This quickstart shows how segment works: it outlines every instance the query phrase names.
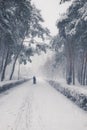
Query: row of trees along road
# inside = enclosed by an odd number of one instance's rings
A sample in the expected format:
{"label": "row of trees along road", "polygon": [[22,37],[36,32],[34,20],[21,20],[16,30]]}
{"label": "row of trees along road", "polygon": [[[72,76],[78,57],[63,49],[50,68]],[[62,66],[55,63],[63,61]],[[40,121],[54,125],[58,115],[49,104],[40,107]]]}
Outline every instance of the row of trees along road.
{"label": "row of trees along road", "polygon": [[[31,0],[1,0],[0,3],[0,74],[1,80],[2,82],[5,78],[5,75],[7,67],[10,63],[12,63],[11,74],[10,73],[9,78],[11,81],[15,68],[16,62],[19,58],[21,60],[18,60],[22,63],[23,61],[25,65],[27,61],[29,61],[31,62],[30,56],[33,56],[36,51],[37,53],[37,49],[35,50],[33,50],[31,46],[26,46],[24,43],[25,38],[28,37],[31,42],[35,37],[38,37],[44,40],[45,37],[49,35],[49,30],[46,28],[42,27],[41,22],[44,22],[43,18],[42,18],[39,10],[33,5],[32,6]],[[41,45],[37,45],[39,46],[35,47],[43,50],[41,47]],[[45,45],[44,48],[46,47]]]}
{"label": "row of trees along road", "polygon": [[[77,79],[80,84],[83,85],[87,85],[87,0],[73,0],[66,13],[65,13],[60,17],[62,18],[57,21],[57,27],[59,31],[59,34],[55,37],[53,39],[51,42],[52,42],[52,46],[53,46],[57,54],[57,55],[61,53],[63,58],[65,58],[66,61],[64,65],[62,65],[66,67],[66,80],[68,84],[71,84],[71,82],[74,86],[76,79]],[[62,3],[69,0],[61,0],[61,4]],[[57,60],[56,63],[58,62]],[[62,51],[59,51],[60,50]]]}

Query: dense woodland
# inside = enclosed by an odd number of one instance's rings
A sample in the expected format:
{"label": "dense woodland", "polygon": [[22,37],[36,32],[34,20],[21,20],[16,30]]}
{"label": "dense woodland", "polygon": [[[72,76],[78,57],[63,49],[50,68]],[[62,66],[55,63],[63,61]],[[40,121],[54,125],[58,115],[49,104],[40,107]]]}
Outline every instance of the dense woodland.
{"label": "dense woodland", "polygon": [[[43,52],[47,46],[46,47],[45,43],[41,44],[37,43],[35,49],[32,48],[31,44],[32,44],[36,43],[35,38],[36,37],[41,38],[43,42],[49,34],[49,30],[41,25],[42,21],[43,23],[44,21],[40,13],[40,9],[39,11],[35,6],[36,5],[32,5],[31,0],[1,0],[0,3],[0,74],[1,80],[2,82],[5,78],[5,75],[7,67],[10,63],[12,64],[11,71],[11,75],[10,73],[9,78],[11,81],[15,68],[15,67],[17,60],[18,60],[20,64],[22,63],[26,64],[28,60],[30,63],[31,61],[30,56],[33,56],[35,52],[36,53],[37,53],[42,50]],[[29,45],[27,47],[25,43],[24,45],[24,40],[26,39],[28,38]]]}
{"label": "dense woodland", "polygon": [[74,85],[75,83],[75,78],[77,78],[80,84],[83,85],[87,85],[87,1],[85,0],[75,0],[69,8],[67,12],[61,21],[58,22],[57,26],[59,29],[59,33],[62,38],[64,38],[64,44],[66,56],[67,67],[66,69],[67,73],[66,75],[69,81],[67,82],[69,83],[73,82]]}
{"label": "dense woodland", "polygon": [[[82,85],[87,85],[87,1],[85,0],[73,0],[71,4],[66,13],[62,14],[61,18],[57,20],[57,27],[59,31],[58,35],[57,35],[51,40],[52,48],[55,52],[55,66],[62,66],[62,68],[65,72],[64,75],[68,84],[73,84],[74,86],[76,81],[77,81]],[[60,4],[61,4],[65,2],[65,0],[63,1],[62,0]],[[54,64],[53,65],[54,67]]]}

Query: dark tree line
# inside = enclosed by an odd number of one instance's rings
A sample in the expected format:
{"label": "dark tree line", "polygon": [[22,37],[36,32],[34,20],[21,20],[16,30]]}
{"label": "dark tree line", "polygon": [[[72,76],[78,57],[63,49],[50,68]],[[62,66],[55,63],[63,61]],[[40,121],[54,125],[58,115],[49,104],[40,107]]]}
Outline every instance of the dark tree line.
{"label": "dark tree line", "polygon": [[[1,80],[2,82],[5,78],[5,75],[7,67],[11,62],[13,64],[11,70],[11,75],[10,73],[9,78],[11,80],[15,69],[16,61],[20,58],[22,63],[23,61],[25,65],[26,61],[30,61],[31,63],[30,56],[31,56],[35,53],[35,49],[34,51],[30,46],[26,47],[26,45],[24,45],[24,41],[26,37],[27,37],[32,40],[33,39],[36,37],[38,37],[42,39],[48,35],[49,35],[49,30],[46,28],[42,27],[41,22],[45,22],[44,21],[41,15],[39,10],[33,5],[31,4],[31,0],[1,0],[0,3],[0,74]],[[24,58],[25,57],[27,58]]]}
{"label": "dark tree line", "polygon": [[57,50],[60,50],[62,47],[62,56],[65,57],[66,63],[65,61],[66,75],[66,80],[68,84],[72,84],[71,83],[74,85],[77,79],[81,85],[87,85],[87,0],[74,0],[68,9],[66,13],[65,13],[61,16],[61,20],[60,18],[57,23],[57,27],[59,31],[59,33],[57,37],[53,39],[52,44],[52,45],[55,49],[56,53],[58,54],[61,53]]}

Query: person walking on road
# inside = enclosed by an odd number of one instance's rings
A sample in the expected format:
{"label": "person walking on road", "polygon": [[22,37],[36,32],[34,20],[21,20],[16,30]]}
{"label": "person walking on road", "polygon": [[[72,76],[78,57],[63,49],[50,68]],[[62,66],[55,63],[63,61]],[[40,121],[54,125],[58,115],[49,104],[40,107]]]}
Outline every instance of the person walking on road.
{"label": "person walking on road", "polygon": [[33,84],[36,84],[36,78],[37,77],[33,76]]}

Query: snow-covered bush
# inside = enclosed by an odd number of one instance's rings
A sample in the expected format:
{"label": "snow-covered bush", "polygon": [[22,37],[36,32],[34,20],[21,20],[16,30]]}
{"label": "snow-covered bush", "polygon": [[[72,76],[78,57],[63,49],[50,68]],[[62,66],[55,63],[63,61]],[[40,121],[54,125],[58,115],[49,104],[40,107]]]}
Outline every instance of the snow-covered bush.
{"label": "snow-covered bush", "polygon": [[22,79],[20,80],[15,80],[2,82],[0,84],[0,93],[14,87],[17,85],[21,84],[31,79]]}
{"label": "snow-covered bush", "polygon": [[60,83],[59,83],[55,81],[50,80],[49,82],[51,85],[52,86],[55,88],[64,95],[68,98],[74,102],[80,107],[86,111],[87,111],[87,89],[85,88],[80,87],[76,86],[71,86]]}

